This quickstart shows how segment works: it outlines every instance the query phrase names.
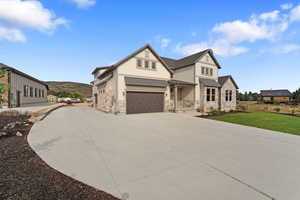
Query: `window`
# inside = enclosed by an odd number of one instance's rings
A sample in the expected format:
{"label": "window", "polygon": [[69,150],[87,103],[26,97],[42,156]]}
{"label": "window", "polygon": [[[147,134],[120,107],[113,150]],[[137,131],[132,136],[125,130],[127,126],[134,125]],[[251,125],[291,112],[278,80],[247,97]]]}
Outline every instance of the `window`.
{"label": "window", "polygon": [[208,75],[209,75],[209,68],[205,68],[205,74]]}
{"label": "window", "polygon": [[146,60],[145,63],[145,68],[149,68],[149,61]]}
{"label": "window", "polygon": [[205,73],[205,67],[202,67],[201,70],[201,74],[204,75]]}
{"label": "window", "polygon": [[39,96],[38,95],[38,91],[36,87],[35,89],[35,97]]}
{"label": "window", "polygon": [[229,90],[226,90],[225,93],[225,100],[228,101],[229,101]]}
{"label": "window", "polygon": [[42,95],[43,99],[44,97],[45,93],[44,95],[44,90],[42,90]]}
{"label": "window", "polygon": [[214,69],[210,68],[210,76],[213,76],[213,70]]}
{"label": "window", "polygon": [[156,62],[152,62],[152,69],[156,69]]}
{"label": "window", "polygon": [[141,59],[137,59],[137,67],[142,67],[142,60]]}
{"label": "window", "polygon": [[215,89],[211,89],[212,94],[211,95],[211,100],[214,101],[215,101],[216,90]]}
{"label": "window", "polygon": [[41,97],[41,89],[39,89],[39,97]]}
{"label": "window", "polygon": [[209,88],[207,88],[207,102],[211,101],[211,95],[210,97],[211,93],[210,94],[211,89]]}
{"label": "window", "polygon": [[229,93],[229,101],[232,101],[232,90],[230,90]]}
{"label": "window", "polygon": [[33,97],[33,87],[30,87],[30,97]]}
{"label": "window", "polygon": [[27,90],[27,86],[25,85],[24,84],[23,91],[24,97],[28,96],[27,95],[27,91],[25,90]]}

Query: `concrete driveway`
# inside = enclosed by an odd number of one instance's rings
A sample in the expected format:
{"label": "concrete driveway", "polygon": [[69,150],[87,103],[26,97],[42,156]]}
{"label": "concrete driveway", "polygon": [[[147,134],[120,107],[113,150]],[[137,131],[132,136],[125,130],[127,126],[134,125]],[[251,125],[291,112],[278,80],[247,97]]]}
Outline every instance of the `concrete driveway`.
{"label": "concrete driveway", "polygon": [[49,165],[67,175],[119,197],[130,200],[197,200],[201,199],[210,200],[250,200],[269,199],[300,200],[300,137],[296,136],[226,123],[197,118],[182,114],[164,113],[114,116],[110,114],[105,114],[90,108],[67,107],[58,110],[49,115],[45,120],[34,125],[29,136],[29,143],[33,148]]}

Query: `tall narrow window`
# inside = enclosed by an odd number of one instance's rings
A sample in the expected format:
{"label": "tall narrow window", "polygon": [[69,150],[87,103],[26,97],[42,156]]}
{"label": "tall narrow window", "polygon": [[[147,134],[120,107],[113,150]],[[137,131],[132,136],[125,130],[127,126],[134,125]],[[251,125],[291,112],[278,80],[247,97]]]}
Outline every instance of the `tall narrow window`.
{"label": "tall narrow window", "polygon": [[33,87],[30,87],[30,97],[33,97]]}
{"label": "tall narrow window", "polygon": [[154,69],[155,71],[156,67],[156,62],[152,62],[152,69]]}
{"label": "tall narrow window", "polygon": [[38,91],[36,87],[35,90],[35,97],[38,97]]}
{"label": "tall narrow window", "polygon": [[44,97],[45,93],[44,95],[44,90],[42,90],[42,96],[44,99],[45,95]]}
{"label": "tall narrow window", "polygon": [[145,63],[145,68],[149,68],[149,61],[146,60]]}
{"label": "tall narrow window", "polygon": [[215,101],[216,90],[215,89],[211,89],[211,100],[214,101]]}
{"label": "tall narrow window", "polygon": [[206,69],[206,73],[204,74],[209,75],[209,68],[204,68]]}
{"label": "tall narrow window", "polygon": [[27,91],[27,86],[25,84],[23,88],[23,94],[25,98],[27,96],[27,92],[26,89]]}
{"label": "tall narrow window", "polygon": [[201,67],[201,74],[204,75],[205,73],[205,67]]}
{"label": "tall narrow window", "polygon": [[142,60],[141,59],[137,59],[137,67],[142,67]]}
{"label": "tall narrow window", "polygon": [[209,88],[207,88],[206,96],[207,98],[207,102],[211,101],[211,89]]}
{"label": "tall narrow window", "polygon": [[41,97],[41,90],[39,88],[39,97]]}
{"label": "tall narrow window", "polygon": [[232,101],[232,90],[230,90],[229,93],[229,101]]}
{"label": "tall narrow window", "polygon": [[225,100],[228,101],[229,101],[229,91],[227,89],[225,92]]}
{"label": "tall narrow window", "polygon": [[213,70],[214,69],[210,68],[210,76],[213,76]]}

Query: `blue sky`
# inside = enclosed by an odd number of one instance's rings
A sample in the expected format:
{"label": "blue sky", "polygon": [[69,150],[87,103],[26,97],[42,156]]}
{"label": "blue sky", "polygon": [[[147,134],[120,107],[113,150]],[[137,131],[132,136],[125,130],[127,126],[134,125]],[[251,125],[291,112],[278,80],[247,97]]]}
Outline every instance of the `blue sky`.
{"label": "blue sky", "polygon": [[149,1],[79,0],[0,0],[0,62],[17,68],[42,80],[72,81],[89,83],[92,79],[91,72],[95,67],[112,64],[149,42],[160,55],[176,58],[182,57],[207,48],[213,49],[222,67],[221,75],[231,74],[236,80],[240,87],[241,91],[258,91],[262,89],[282,89],[287,88],[293,91],[300,86],[300,1],[283,1],[279,0],[265,1],[252,0],[246,1],[231,0],[223,1],[205,1],[187,0],[183,1],[169,0],[160,1],[156,0]]}

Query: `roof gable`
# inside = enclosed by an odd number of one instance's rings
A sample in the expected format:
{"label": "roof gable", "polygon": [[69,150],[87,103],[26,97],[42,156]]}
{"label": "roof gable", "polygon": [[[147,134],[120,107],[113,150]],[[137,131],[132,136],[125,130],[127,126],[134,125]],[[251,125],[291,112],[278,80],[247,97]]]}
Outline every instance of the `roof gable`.
{"label": "roof gable", "polygon": [[100,78],[103,77],[112,72],[116,69],[122,64],[129,60],[130,59],[134,57],[141,52],[147,49],[158,59],[167,70],[170,74],[173,74],[173,72],[161,57],[159,56],[158,55],[151,46],[147,44],[143,47],[139,49],[133,53],[121,60],[113,65],[108,67],[106,71],[102,74],[101,73]]}
{"label": "roof gable", "polygon": [[237,89],[239,89],[238,85],[236,83],[232,77],[233,76],[227,75],[229,76],[224,76],[218,77],[218,81],[222,87],[226,82],[226,81],[230,79]]}
{"label": "roof gable", "polygon": [[161,57],[169,66],[171,69],[175,70],[189,66],[194,64],[199,61],[202,57],[208,54],[209,54],[212,59],[220,70],[221,67],[214,55],[212,50],[211,49],[207,49],[207,50],[202,51],[191,55],[177,60],[169,58],[163,57]]}

